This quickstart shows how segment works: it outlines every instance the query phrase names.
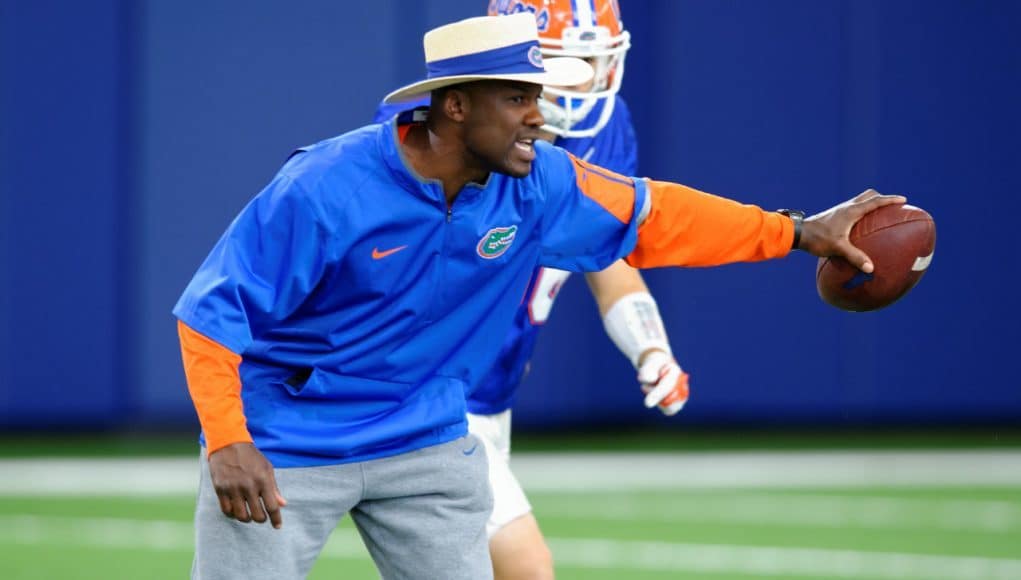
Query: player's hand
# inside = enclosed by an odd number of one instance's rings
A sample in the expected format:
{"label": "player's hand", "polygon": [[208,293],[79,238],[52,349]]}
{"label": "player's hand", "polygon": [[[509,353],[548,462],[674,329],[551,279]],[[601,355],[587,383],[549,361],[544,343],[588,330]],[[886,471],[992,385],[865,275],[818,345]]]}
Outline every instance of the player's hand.
{"label": "player's hand", "polygon": [[641,389],[646,395],[644,402],[647,408],[658,406],[661,412],[668,416],[672,416],[681,410],[688,399],[689,393],[688,376],[681,368],[671,355],[661,350],[654,350],[643,357],[638,370],[638,379],[641,384]]}
{"label": "player's hand", "polygon": [[287,504],[276,484],[273,467],[261,452],[251,443],[234,443],[211,453],[208,458],[211,479],[220,503],[221,511],[227,516],[242,522],[254,521],[263,524],[268,518],[274,527],[278,529],[282,526],[281,508]]}
{"label": "player's hand", "polygon": [[854,198],[827,210],[804,219],[799,249],[820,257],[840,256],[865,273],[871,273],[874,268],[870,258],[862,251],[850,243],[849,236],[852,226],[866,214],[886,205],[906,203],[906,198],[898,195],[882,195],[872,189],[868,189]]}

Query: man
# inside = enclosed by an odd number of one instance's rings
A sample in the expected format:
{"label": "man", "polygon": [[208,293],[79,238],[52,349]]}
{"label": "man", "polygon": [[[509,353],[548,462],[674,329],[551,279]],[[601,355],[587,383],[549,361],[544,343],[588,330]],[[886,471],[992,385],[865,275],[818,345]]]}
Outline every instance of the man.
{"label": "man", "polygon": [[231,224],[186,289],[175,309],[189,389],[202,425],[205,452],[197,502],[194,578],[295,578],[305,576],[340,516],[350,513],[383,578],[492,578],[484,526],[491,506],[484,448],[467,432],[465,401],[498,354],[493,342],[506,335],[535,264],[579,271],[601,270],[624,255],[633,266],[708,265],[782,257],[795,247],[817,255],[841,255],[868,273],[873,265],[847,238],[852,225],[867,212],[905,199],[870,192],[808,219],[768,212],[670,183],[631,179],[583,162],[538,139],[544,121],[537,104],[542,85],[575,86],[591,78],[591,66],[572,58],[542,60],[532,15],[472,18],[429,31],[424,38],[428,78],[391,93],[387,100],[398,101],[433,93],[427,122],[373,125],[298,151]]}
{"label": "man", "polygon": [[[576,87],[544,87],[544,98],[538,104],[546,123],[543,127],[547,139],[579,158],[623,175],[637,175],[637,144],[627,105],[618,93],[623,79],[625,57],[630,45],[629,34],[623,27],[615,0],[502,0],[489,2],[489,16],[528,12],[536,18],[541,52],[544,57],[569,56],[585,59],[596,71],[592,79]],[[523,378],[536,343],[536,338],[570,272],[553,268],[538,267],[535,272],[495,364],[468,399],[468,430],[485,442],[489,466],[489,479],[493,494],[493,509],[486,526],[496,580],[553,578],[553,560],[527,498],[509,465],[512,427],[511,412],[517,388]],[[620,260],[605,270],[585,274],[609,336],[636,369],[647,407],[657,406],[666,415],[679,413],[688,398],[688,377],[674,359],[656,303],[638,271]],[[426,97],[410,103],[381,104],[373,121],[386,123],[393,115],[420,108],[425,116],[430,100]]]}

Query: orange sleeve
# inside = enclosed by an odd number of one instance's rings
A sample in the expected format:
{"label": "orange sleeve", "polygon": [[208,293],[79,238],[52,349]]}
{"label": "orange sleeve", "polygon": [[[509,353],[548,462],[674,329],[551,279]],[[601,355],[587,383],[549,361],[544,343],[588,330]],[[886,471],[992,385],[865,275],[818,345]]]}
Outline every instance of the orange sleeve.
{"label": "orange sleeve", "polygon": [[595,165],[586,162],[572,155],[568,154],[574,166],[577,187],[588,197],[597,203],[605,210],[622,222],[630,222],[635,202],[635,185],[632,179]]}
{"label": "orange sleeve", "polygon": [[637,268],[669,266],[710,266],[738,262],[757,261],[785,256],[790,252],[794,234],[793,222],[786,216],[696,190],[679,184],[649,180],[647,184],[651,202],[650,212],[638,231],[638,245],[625,261]]}
{"label": "orange sleeve", "polygon": [[188,388],[206,440],[207,453],[211,453],[234,443],[254,441],[247,430],[242,404],[239,369],[241,357],[220,344],[200,334],[179,320],[178,330]]}

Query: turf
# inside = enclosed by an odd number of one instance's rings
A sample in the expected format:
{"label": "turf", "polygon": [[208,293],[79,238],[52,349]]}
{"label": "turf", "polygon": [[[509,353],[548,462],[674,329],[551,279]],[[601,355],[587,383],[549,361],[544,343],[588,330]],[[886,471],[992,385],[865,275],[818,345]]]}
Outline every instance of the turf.
{"label": "turf", "polygon": [[[576,492],[530,491],[529,496],[557,562],[557,578],[569,580],[678,578],[707,580],[877,578],[950,579],[1021,578],[1021,487],[929,487],[919,488],[680,489],[636,492],[627,490]],[[60,579],[187,578],[193,550],[192,514],[193,495],[120,497],[24,496],[0,495],[0,579]],[[1015,449],[1021,445],[1019,431],[900,431],[849,433],[804,431],[735,433],[698,432],[678,433],[637,432],[578,435],[526,435],[515,438],[515,451],[564,450],[595,454],[602,450],[891,449]],[[123,434],[34,435],[25,433],[0,437],[0,457],[68,457],[195,456],[193,435]],[[311,579],[379,577],[349,520],[343,520],[312,572]]]}
{"label": "turf", "polygon": [[[710,578],[716,580],[774,577],[819,578],[873,577],[846,574],[837,563],[827,563],[825,554],[808,554],[811,564],[804,573],[769,572],[776,563],[754,561],[762,556],[755,548],[781,549],[781,557],[797,556],[807,549],[866,555],[897,553],[955,558],[1021,559],[1021,488],[940,488],[914,489],[682,490],[633,493],[531,493],[535,511],[558,559],[558,579]],[[0,497],[0,579],[74,578],[81,579],[138,578],[181,578],[188,574],[192,550],[191,517],[193,506],[191,497],[140,498]],[[349,521],[343,521],[310,578],[374,578],[376,574]],[[718,562],[715,571],[700,571],[677,554],[692,553],[694,559],[708,550],[743,557],[748,563]],[[991,568],[971,568],[968,577],[1005,577]],[[926,574],[908,563],[905,574],[880,577],[925,578]],[[812,566],[832,569],[832,573],[811,575]],[[877,567],[865,565],[862,575]],[[745,563],[753,572],[740,570]]]}

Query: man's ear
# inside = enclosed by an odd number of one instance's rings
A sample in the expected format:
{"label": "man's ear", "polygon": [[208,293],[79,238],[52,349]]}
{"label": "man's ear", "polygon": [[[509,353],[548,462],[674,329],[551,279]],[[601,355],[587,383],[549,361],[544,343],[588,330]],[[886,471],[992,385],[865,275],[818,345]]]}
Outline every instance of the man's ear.
{"label": "man's ear", "polygon": [[444,99],[443,108],[445,115],[454,121],[460,123],[464,121],[470,109],[470,99],[467,92],[458,88],[452,88],[447,90]]}

